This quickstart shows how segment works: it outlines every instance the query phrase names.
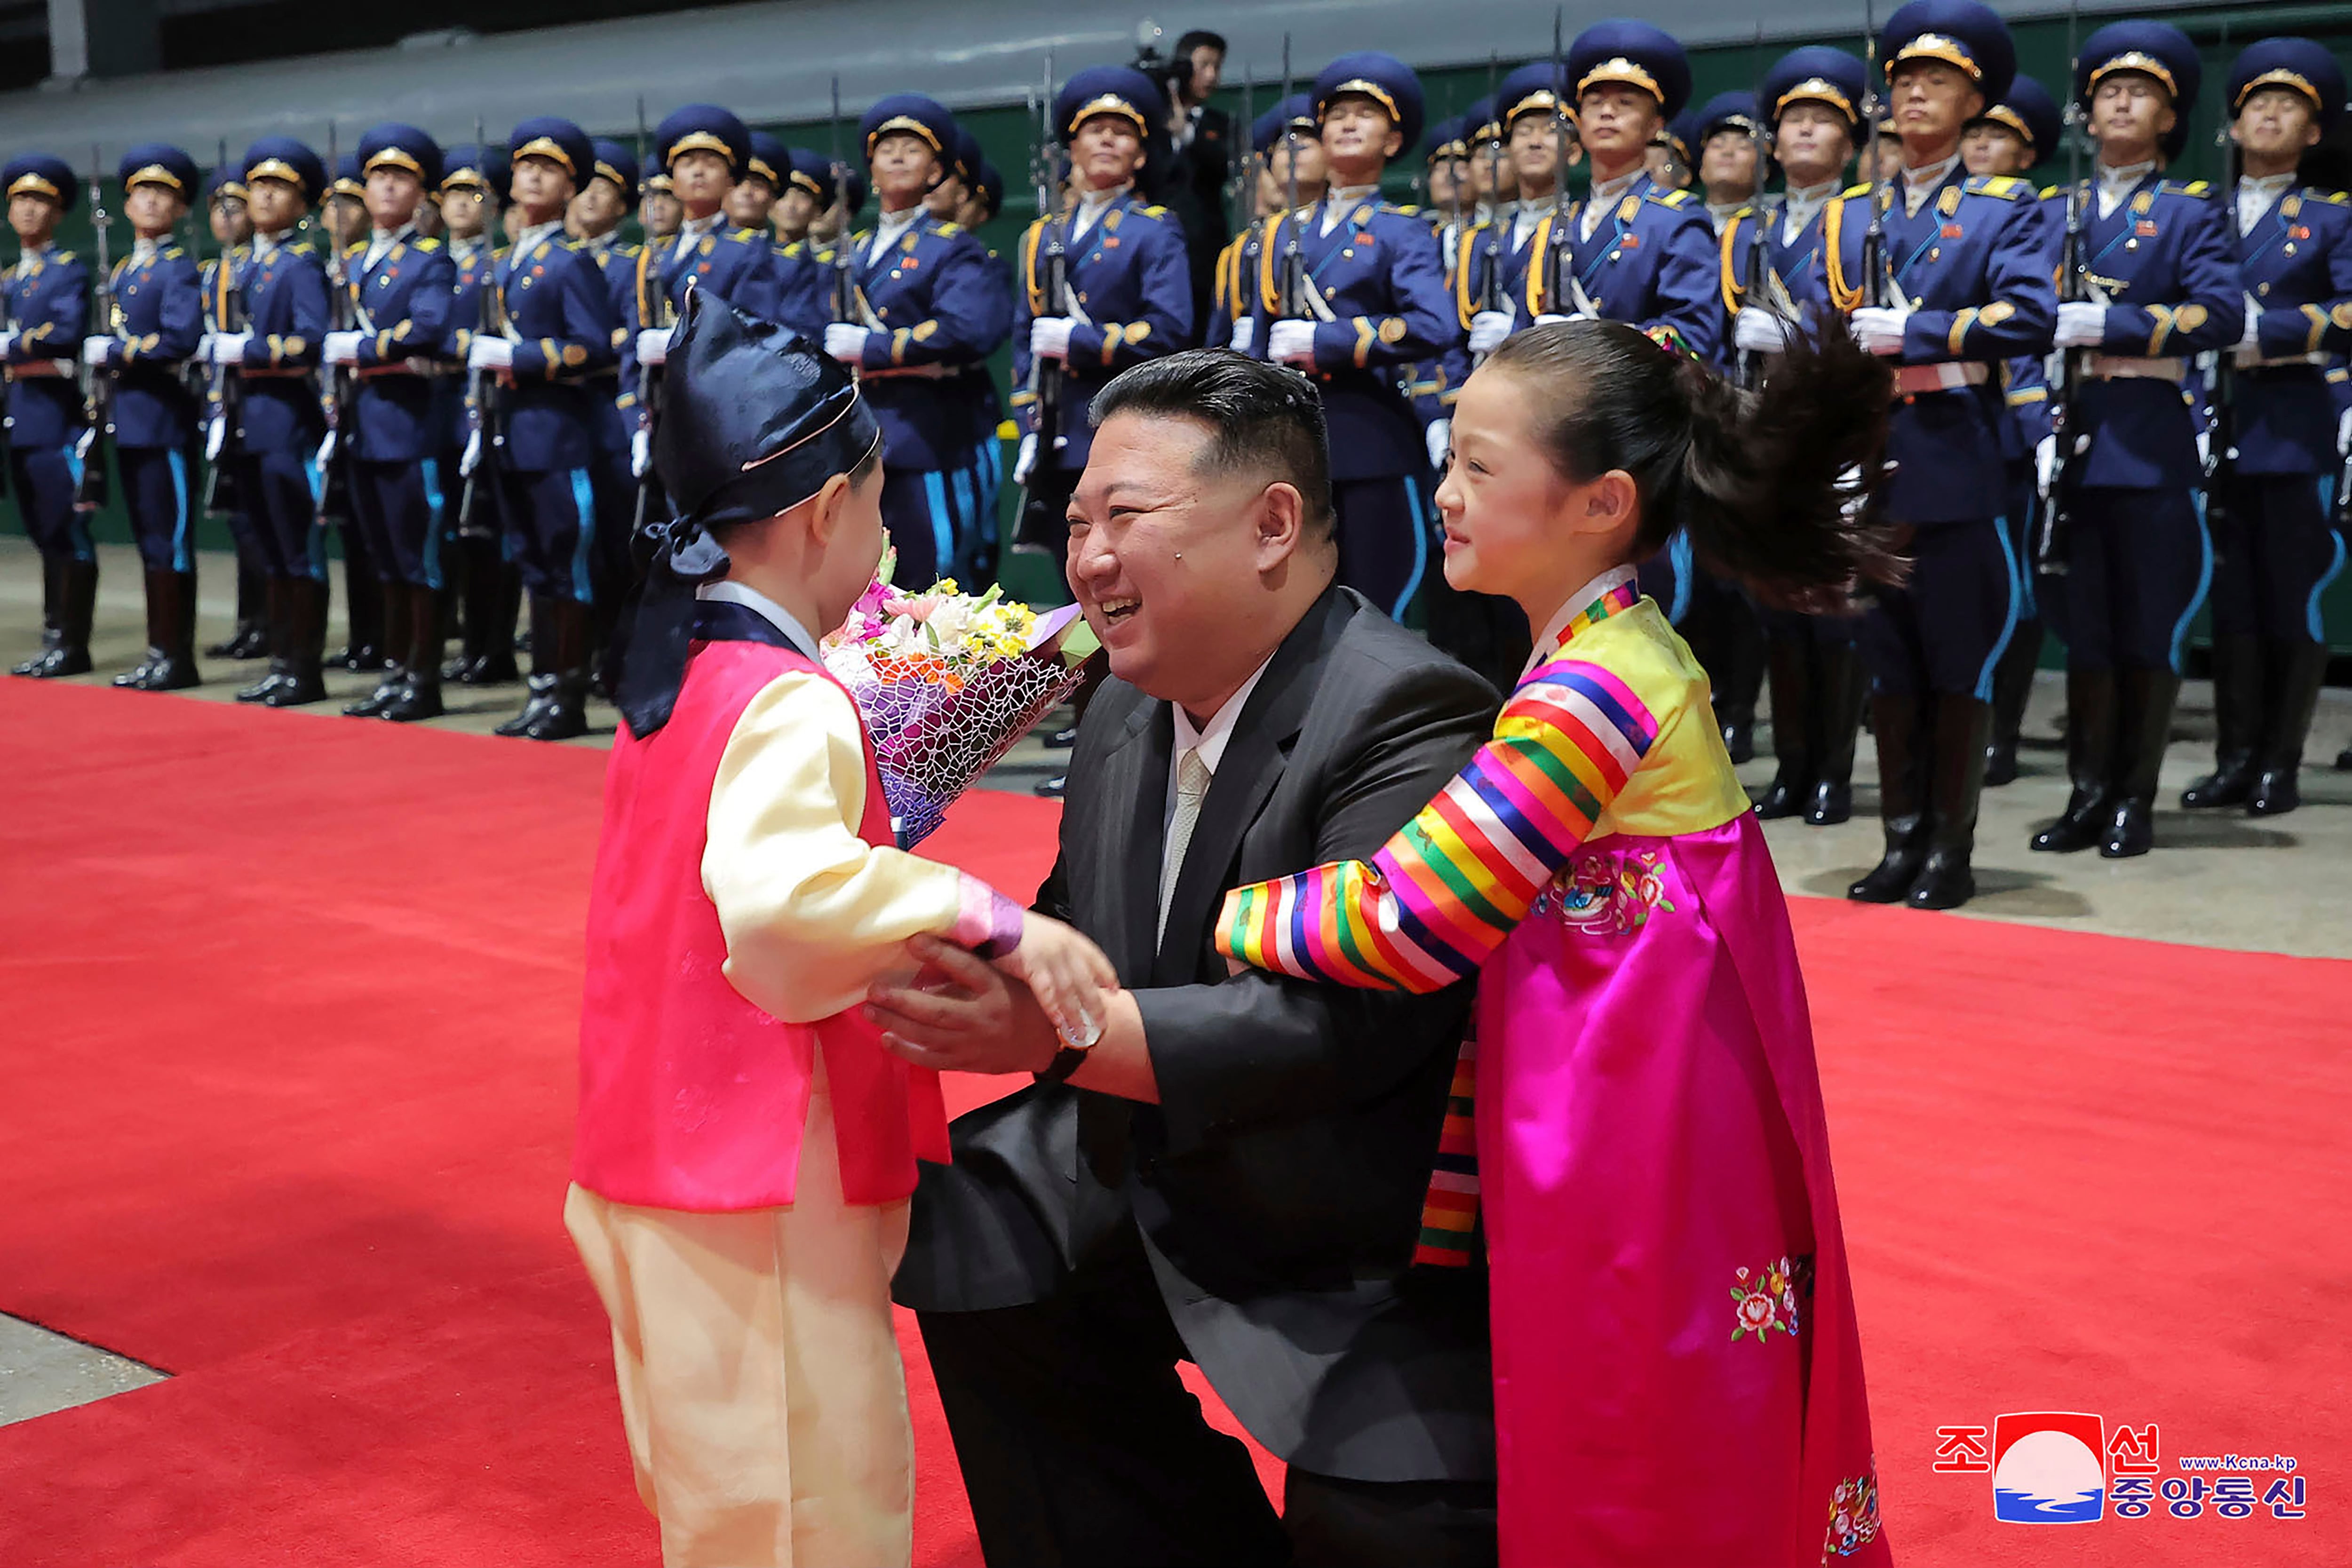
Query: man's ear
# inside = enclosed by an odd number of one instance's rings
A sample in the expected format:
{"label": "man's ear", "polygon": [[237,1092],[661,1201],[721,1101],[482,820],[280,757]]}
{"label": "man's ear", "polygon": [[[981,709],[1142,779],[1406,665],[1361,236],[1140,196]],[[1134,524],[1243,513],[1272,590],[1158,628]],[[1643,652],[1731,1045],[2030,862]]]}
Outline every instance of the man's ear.
{"label": "man's ear", "polygon": [[1269,570],[1298,552],[1306,540],[1307,510],[1302,493],[1286,480],[1270,483],[1262,493],[1256,521],[1255,548],[1259,570]]}

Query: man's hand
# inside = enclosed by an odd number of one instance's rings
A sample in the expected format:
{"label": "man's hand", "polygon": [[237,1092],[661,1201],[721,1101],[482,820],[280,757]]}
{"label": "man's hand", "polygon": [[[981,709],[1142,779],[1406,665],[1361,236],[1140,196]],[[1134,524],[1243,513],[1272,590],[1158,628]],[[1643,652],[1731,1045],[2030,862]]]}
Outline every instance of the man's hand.
{"label": "man's hand", "polygon": [[1280,320],[1273,322],[1269,330],[1267,348],[1269,358],[1312,368],[1315,359],[1315,322],[1303,321]]}
{"label": "man's hand", "polygon": [[478,334],[470,341],[467,357],[468,370],[495,372],[510,370],[513,363],[513,342],[502,337]]}
{"label": "man's hand", "polygon": [[2106,307],[2091,301],[2063,301],[2059,306],[2054,335],[2055,345],[2059,348],[2096,348],[2105,341]]}
{"label": "man's hand", "polygon": [[852,323],[833,322],[824,328],[824,347],[828,356],[838,362],[856,366],[862,365],[869,329]]}
{"label": "man's hand", "polygon": [[1045,1071],[1062,1047],[1055,1026],[1029,990],[976,955],[934,937],[916,937],[907,945],[909,957],[925,969],[913,985],[885,979],[870,987],[864,1016],[883,1030],[886,1047],[913,1064],[940,1069],[990,1074]]}
{"label": "man's hand", "polygon": [[1899,355],[1904,352],[1905,341],[1911,312],[1906,310],[1884,307],[1863,307],[1853,311],[1850,319],[1850,329],[1857,342],[1869,353],[1885,356]]}
{"label": "man's hand", "polygon": [[1483,356],[1492,352],[1509,335],[1514,319],[1508,311],[1483,310],[1474,315],[1468,330],[1467,346],[1471,354]]}
{"label": "man's hand", "polygon": [[329,331],[322,339],[322,358],[331,365],[352,365],[357,363],[363,334],[356,331]]}
{"label": "man's hand", "polygon": [[1044,317],[1033,321],[1029,349],[1033,356],[1044,359],[1066,359],[1076,322],[1074,319],[1066,317]]}
{"label": "man's hand", "polygon": [[666,363],[667,353],[675,334],[672,329],[646,328],[639,331],[635,341],[635,350],[639,365],[650,367]]}
{"label": "man's hand", "polygon": [[1032,911],[1024,915],[1018,943],[991,961],[997,969],[1028,987],[1053,1022],[1059,1036],[1067,1043],[1084,1049],[1099,1042],[1108,997],[1120,988],[1114,967],[1096,944],[1084,934],[1060,921]]}

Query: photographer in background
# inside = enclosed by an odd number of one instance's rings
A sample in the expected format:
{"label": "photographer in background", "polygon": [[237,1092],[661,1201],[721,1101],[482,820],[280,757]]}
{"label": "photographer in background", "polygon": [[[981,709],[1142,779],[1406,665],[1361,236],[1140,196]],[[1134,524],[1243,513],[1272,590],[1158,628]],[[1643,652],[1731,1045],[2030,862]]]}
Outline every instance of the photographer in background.
{"label": "photographer in background", "polygon": [[1171,107],[1165,143],[1151,162],[1158,169],[1156,196],[1180,219],[1188,245],[1195,322],[1207,321],[1215,260],[1231,237],[1226,208],[1226,184],[1231,174],[1233,129],[1230,115],[1208,103],[1220,83],[1227,46],[1223,37],[1204,29],[1182,34],[1171,58],[1140,62],[1138,67],[1164,84]]}

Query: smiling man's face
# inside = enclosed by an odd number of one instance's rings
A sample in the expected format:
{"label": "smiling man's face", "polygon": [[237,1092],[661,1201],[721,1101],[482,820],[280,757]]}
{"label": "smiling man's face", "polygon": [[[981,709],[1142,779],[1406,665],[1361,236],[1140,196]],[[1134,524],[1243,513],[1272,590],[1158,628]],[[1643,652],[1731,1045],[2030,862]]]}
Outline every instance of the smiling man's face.
{"label": "smiling man's face", "polygon": [[1210,711],[1253,671],[1265,653],[1265,574],[1287,565],[1295,538],[1266,538],[1266,477],[1220,471],[1202,460],[1213,438],[1210,426],[1191,418],[1122,413],[1108,418],[1095,435],[1087,466],[1070,502],[1067,579],[1107,651],[1112,673],[1152,696]]}

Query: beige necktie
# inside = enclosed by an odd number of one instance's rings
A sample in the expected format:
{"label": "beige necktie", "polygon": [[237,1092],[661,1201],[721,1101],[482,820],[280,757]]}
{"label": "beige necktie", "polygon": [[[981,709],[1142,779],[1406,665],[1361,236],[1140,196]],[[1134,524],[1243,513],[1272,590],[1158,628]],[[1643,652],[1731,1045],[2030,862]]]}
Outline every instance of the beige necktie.
{"label": "beige necktie", "polygon": [[1178,768],[1176,803],[1167,833],[1159,892],[1159,914],[1155,941],[1163,941],[1172,898],[1204,796],[1211,786],[1213,773],[1195,749],[1186,751]]}

